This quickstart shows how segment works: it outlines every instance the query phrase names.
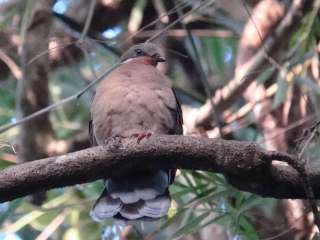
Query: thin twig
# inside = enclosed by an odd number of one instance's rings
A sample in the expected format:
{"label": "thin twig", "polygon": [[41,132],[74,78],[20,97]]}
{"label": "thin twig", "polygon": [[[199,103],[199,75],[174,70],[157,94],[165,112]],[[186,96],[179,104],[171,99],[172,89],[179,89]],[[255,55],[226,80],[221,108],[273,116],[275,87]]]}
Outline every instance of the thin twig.
{"label": "thin twig", "polygon": [[13,75],[17,80],[21,80],[22,78],[22,72],[19,67],[14,61],[13,59],[8,56],[5,52],[0,49],[0,58],[7,66],[10,70]]}
{"label": "thin twig", "polygon": [[[200,72],[200,79],[206,94],[207,99],[209,99],[211,106],[211,110],[213,118],[218,127],[220,137],[221,136],[223,136],[221,120],[216,110],[212,97],[212,93],[210,87],[210,85],[205,73],[202,65],[200,61],[200,56],[193,37],[191,32],[187,25],[182,22],[181,22],[183,27],[187,33],[187,36],[193,50],[196,60],[196,65]],[[180,17],[184,16],[183,15],[180,9],[177,10],[179,18]]]}
{"label": "thin twig", "polygon": [[84,27],[79,40],[79,43],[83,43],[84,39],[86,36],[89,30],[90,25],[92,20],[93,15],[96,4],[96,0],[91,0],[90,3],[89,10]]}
{"label": "thin twig", "polygon": [[[167,11],[163,1],[162,0],[158,1],[160,0],[152,0],[152,3],[157,12],[159,17],[158,18],[162,23],[167,24],[169,21],[169,19]],[[183,1],[177,4],[176,3],[174,8],[176,8],[178,4],[184,3]],[[163,16],[165,17],[162,17]]]}
{"label": "thin twig", "polygon": [[306,162],[304,161],[302,157],[303,153],[314,136],[315,131],[317,131],[317,127],[314,127],[314,128],[297,157],[287,154],[283,154],[279,157],[278,152],[272,152],[268,153],[269,159],[274,159],[280,161],[286,162],[287,163],[292,167],[299,173],[302,180],[301,181],[302,184],[305,192],[305,194],[308,200],[314,216],[314,223],[317,227],[319,231],[320,229],[320,217],[317,205],[315,199],[315,195],[312,187],[312,183],[310,178],[307,172],[306,166]]}
{"label": "thin twig", "polygon": [[298,157],[301,159],[306,149],[309,145],[311,141],[314,137],[316,134],[318,130],[319,125],[320,127],[320,122],[318,122],[310,129],[312,129],[311,133],[310,133],[308,138],[306,139],[305,143],[299,153]]}
{"label": "thin twig", "polygon": [[39,58],[49,53],[54,50],[63,49],[77,43],[78,41],[77,39],[76,41],[72,41],[68,43],[64,44],[63,44],[60,46],[58,46],[50,48],[47,50],[41,52],[32,58],[28,61],[27,66],[31,64]]}
{"label": "thin twig", "polygon": [[171,23],[166,26],[163,30],[157,33],[148,39],[146,42],[150,42],[156,39],[157,38],[166,31],[175,25],[179,22],[180,22],[185,18],[196,11],[204,7],[206,7],[210,5],[214,2],[214,0],[210,0],[207,2],[201,2],[200,4],[193,8],[189,11]]}
{"label": "thin twig", "polygon": [[43,230],[37,237],[35,240],[45,240],[49,239],[52,234],[53,236],[53,234],[64,221],[67,215],[67,211],[63,211],[63,212],[57,215]]}
{"label": "thin twig", "polygon": [[274,66],[279,70],[277,71],[281,71],[283,68],[275,59],[271,57],[268,53],[267,49],[264,44],[264,40],[260,31],[258,28],[256,23],[245,1],[243,0],[241,0],[242,4],[243,4],[244,8],[245,9],[250,20],[255,28],[259,38],[262,44],[262,48],[264,51],[266,59]]}
{"label": "thin twig", "polygon": [[298,155],[298,163],[300,164],[297,164],[298,169],[300,172],[303,179],[304,186],[308,200],[314,216],[314,222],[320,232],[320,215],[318,209],[317,204],[315,200],[315,196],[309,175],[307,173],[307,161],[304,161],[303,156],[304,153],[311,141],[315,136],[318,130],[318,129],[320,122],[316,123],[312,130],[312,131],[307,139]]}
{"label": "thin twig", "polygon": [[[287,125],[283,130],[280,130],[272,134],[268,137],[263,139],[262,141],[258,141],[258,143],[264,144],[263,143],[268,140],[273,140],[271,139],[275,138],[281,134],[283,134],[302,125],[311,120],[315,119],[316,115],[315,114],[311,114],[301,119],[296,121],[291,123],[292,124]],[[270,114],[268,113],[267,113],[265,114]]]}
{"label": "thin twig", "polygon": [[[278,238],[292,231],[294,231],[295,227],[293,224],[292,226],[291,226],[287,229],[286,229],[275,235],[265,238],[261,239],[262,240],[271,240],[280,239]],[[281,227],[281,225],[273,228],[273,230],[281,229],[282,228],[286,228],[286,225],[284,224],[283,223]],[[299,221],[303,216],[304,218],[304,214],[303,214],[298,217],[294,219],[293,223],[295,223]],[[260,232],[258,231],[257,231],[258,233]]]}
{"label": "thin twig", "polygon": [[20,119],[13,123],[2,125],[0,128],[0,134],[14,127],[25,123],[28,122],[36,117],[37,117],[54,109],[67,103],[78,99],[89,89],[94,85],[104,78],[120,65],[120,63],[117,63],[114,65],[102,74],[101,76],[94,80],[84,88],[73,95],[59,101],[53,104],[33,113],[21,119]]}
{"label": "thin twig", "polygon": [[84,55],[86,63],[88,66],[94,78],[98,78],[97,74],[94,68],[93,61],[91,61],[91,57],[89,52],[88,52],[86,48],[80,48]]}
{"label": "thin twig", "polygon": [[[203,29],[192,29],[191,32],[194,36],[203,37],[211,37],[228,38],[232,38],[230,37],[237,39],[239,38],[239,36],[234,34],[234,33],[229,30],[223,30]],[[186,30],[182,29],[172,29],[166,31],[166,36],[168,37],[183,38],[187,36]],[[137,34],[134,34],[133,38],[137,40],[150,37],[159,32],[158,30],[145,30]]]}
{"label": "thin twig", "polygon": [[[235,75],[233,79],[231,79],[227,85],[220,89],[216,91],[213,100],[219,112],[225,110],[232,105],[236,99],[240,97],[245,89],[247,88],[256,77],[248,75],[248,73],[253,72],[257,69],[260,68],[266,64],[266,51],[269,55],[275,51],[278,43],[288,40],[287,36],[293,28],[293,24],[295,24],[301,20],[304,12],[308,10],[303,7],[309,2],[300,0],[300,1],[292,3],[287,12],[278,25],[273,34],[268,37],[264,42],[264,48],[259,50],[248,60],[246,64],[242,65]],[[195,127],[200,126],[207,123],[211,116],[211,104],[208,102],[199,109],[199,112],[195,121]]]}
{"label": "thin twig", "polygon": [[[60,101],[49,106],[19,120],[13,123],[7,124],[4,125],[0,127],[0,134],[14,127],[27,122],[38,116],[50,111],[60,106],[77,99],[81,97],[86,91],[99,81],[106,76],[113,70],[120,65],[117,63],[109,69],[103,74],[98,78],[94,80],[86,87],[77,93]],[[170,24],[163,30],[149,39],[148,40],[148,41],[152,41],[160,35],[165,31],[173,26],[184,18],[186,17],[197,10],[201,8],[209,5],[213,3],[213,0],[210,0],[210,1],[199,4],[198,6],[193,8],[175,21]],[[28,64],[32,63],[35,59],[35,57],[28,62]],[[73,44],[75,43],[70,43],[66,46]],[[75,41],[78,42],[80,41]],[[45,53],[40,53],[43,54]]]}
{"label": "thin twig", "polygon": [[175,13],[178,8],[182,8],[188,4],[182,1],[177,5],[168,11],[167,14],[161,16],[156,19],[148,24],[139,29],[140,30],[130,36],[121,43],[121,45],[125,44],[126,43],[137,35],[139,34],[149,27],[154,25],[163,18],[167,17]]}

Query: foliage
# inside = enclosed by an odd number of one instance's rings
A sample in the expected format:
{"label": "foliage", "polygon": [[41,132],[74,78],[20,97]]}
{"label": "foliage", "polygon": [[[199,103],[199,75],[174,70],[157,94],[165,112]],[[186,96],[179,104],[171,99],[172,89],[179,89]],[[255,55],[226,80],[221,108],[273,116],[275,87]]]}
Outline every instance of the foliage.
{"label": "foliage", "polygon": [[[233,239],[258,239],[259,234],[250,211],[257,210],[271,216],[277,201],[270,199],[266,199],[252,194],[241,192],[229,185],[223,176],[209,172],[191,171],[181,170],[170,190],[173,198],[173,203],[167,218],[162,220],[155,230],[145,229],[140,226],[135,226],[138,233],[135,239],[141,239],[141,232],[148,232],[144,235],[151,237],[157,236],[162,239],[180,239],[189,234],[198,233],[204,228],[214,223],[222,226]],[[48,197],[45,203],[40,207],[34,206],[25,199],[20,199],[0,205],[0,239],[7,239],[9,235],[16,239],[45,239],[44,234],[48,233],[51,239],[79,240],[94,239],[119,239],[119,231],[125,227],[110,221],[95,223],[89,218],[89,211],[94,201],[99,195],[102,189],[101,181],[67,188],[51,190],[47,193]],[[300,65],[314,54],[315,40],[319,33],[319,20],[316,16],[316,12],[312,12],[304,18],[304,23],[291,38],[285,62],[282,66],[282,71],[277,74],[277,83],[278,89],[273,100],[273,108],[278,107],[286,101],[288,94],[294,85],[307,89],[319,100],[320,87],[309,79],[304,68],[303,73],[293,78],[291,82],[287,81],[288,72],[296,66]],[[88,57],[77,63],[56,69],[50,74],[50,94],[53,102],[71,95],[85,86],[88,79],[93,79],[116,61],[116,57],[97,43],[88,52]],[[223,38],[215,36],[195,37],[197,47],[202,59],[196,59],[192,52],[192,48],[187,41],[183,43],[195,61],[200,61],[213,91],[224,85],[232,78],[235,65],[235,58],[238,45],[238,38],[234,37]],[[55,135],[60,140],[66,140],[71,138],[77,133],[87,128],[87,124],[89,117],[89,104],[93,92],[88,92],[75,104],[65,105],[52,112],[50,116]],[[15,121],[15,103],[16,81],[11,77],[7,80],[0,83],[0,125]],[[0,30],[7,29],[18,14],[23,16],[17,32],[23,39],[26,33],[31,11],[36,1],[16,1],[9,9],[1,19]],[[1,135],[0,144],[0,169],[14,164],[16,157],[14,150],[14,140],[17,136],[17,129],[13,129]],[[255,119],[249,116],[245,121],[244,127],[233,131],[232,137],[241,140],[257,140],[262,133],[250,123],[255,123]],[[171,78],[175,79],[174,84],[181,87],[180,79],[184,76],[183,68],[171,73]],[[189,96],[198,95],[205,100],[205,94],[186,87],[184,91],[188,92]],[[235,22],[230,15],[221,13],[221,17],[228,20],[230,24]],[[213,21],[213,17],[205,15],[204,22]],[[124,32],[126,23],[121,22],[118,27]],[[221,23],[215,29],[229,29]],[[144,14],[149,8],[144,6],[139,13]],[[316,155],[318,151],[315,146],[311,153]],[[121,37],[116,36],[113,41],[121,41]],[[55,1],[60,4],[73,1]],[[199,103],[195,98],[194,102]]]}

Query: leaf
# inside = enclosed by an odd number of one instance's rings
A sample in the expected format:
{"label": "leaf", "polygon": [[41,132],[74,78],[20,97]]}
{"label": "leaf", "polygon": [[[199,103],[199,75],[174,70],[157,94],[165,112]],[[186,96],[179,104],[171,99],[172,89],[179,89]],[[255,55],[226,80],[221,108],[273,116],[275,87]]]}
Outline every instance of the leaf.
{"label": "leaf", "polygon": [[[18,231],[25,226],[31,223],[35,220],[41,216],[45,214],[48,214],[48,212],[44,212],[39,210],[34,210],[26,214],[21,217],[15,222],[6,227],[6,232],[8,232],[13,233]],[[65,195],[60,196],[44,204],[44,207],[55,207],[60,205],[68,199],[68,197],[65,193]]]}
{"label": "leaf", "polygon": [[316,83],[306,74],[302,77],[296,77],[297,81],[297,83],[303,86],[304,86],[308,87],[310,91],[314,92],[320,95],[320,86]]}
{"label": "leaf", "polygon": [[217,222],[221,219],[229,216],[229,214],[227,213],[223,214],[222,214],[218,216],[215,216],[211,219],[210,219],[202,224],[200,227],[202,229],[211,224],[215,222]]}
{"label": "leaf", "polygon": [[253,207],[254,207],[262,203],[263,199],[262,198],[252,194],[248,197],[249,198],[243,199],[242,205],[237,208],[236,218],[242,217],[241,216],[242,214],[247,211]]}
{"label": "leaf", "polygon": [[190,205],[192,205],[197,202],[210,203],[208,204],[212,205],[211,202],[215,199],[219,200],[220,198],[224,196],[228,196],[230,193],[230,191],[228,190],[224,190],[222,191],[216,192],[212,191],[212,192],[208,194],[201,197],[197,197],[193,199],[186,204],[189,208]]}
{"label": "leaf", "polygon": [[210,215],[210,212],[206,211],[197,217],[193,218],[185,225],[179,229],[173,234],[172,239],[178,239],[183,236],[190,234],[198,230],[200,223],[206,218]]}
{"label": "leaf", "polygon": [[258,77],[256,81],[257,81],[258,84],[262,84],[266,82],[275,72],[276,68],[275,67],[271,67],[269,68],[263,69],[265,70],[261,72]]}
{"label": "leaf", "polygon": [[174,220],[175,220],[189,210],[191,209],[177,209],[177,211],[174,215],[170,214],[170,213],[171,208],[169,211],[168,217],[161,225],[159,229],[157,229],[148,235],[145,239],[154,239],[154,238],[158,233],[162,231],[169,226],[173,224]]}
{"label": "leaf", "polygon": [[22,199],[22,198],[15,200],[11,202],[1,203],[3,204],[7,204],[9,205],[7,209],[5,211],[1,212],[0,217],[0,225],[17,209],[21,204],[23,200]]}
{"label": "leaf", "polygon": [[81,189],[81,197],[89,198],[91,199],[95,197],[95,196],[98,197],[102,192],[104,188],[104,185],[102,181],[96,181],[92,183],[84,184],[84,185]]}
{"label": "leaf", "polygon": [[244,216],[242,216],[239,221],[239,228],[241,235],[243,235],[248,239],[259,239],[259,238],[256,231],[255,230],[254,226],[248,221],[247,220]]}
{"label": "leaf", "polygon": [[287,76],[287,71],[283,70],[285,71],[281,71],[279,78],[278,76],[277,84],[278,88],[274,98],[272,107],[273,109],[278,107],[286,100],[287,96],[287,92],[289,88],[289,84],[288,83],[285,79],[286,74]]}
{"label": "leaf", "polygon": [[63,237],[63,240],[71,240],[69,239],[76,240],[81,240],[80,235],[80,233],[78,229],[76,228],[68,228]]}
{"label": "leaf", "polygon": [[[173,191],[171,194],[172,197],[177,198],[187,194],[193,191],[191,188],[185,188],[179,191]],[[201,191],[206,189],[208,186],[208,184],[204,184],[206,183],[199,185],[198,184],[197,189]]]}
{"label": "leaf", "polygon": [[[15,165],[13,162],[0,159],[0,170],[6,168],[10,166]],[[1,154],[0,156],[1,158]]]}
{"label": "leaf", "polygon": [[306,36],[306,38],[301,48],[303,52],[306,52],[311,47],[315,40],[315,38],[317,31],[316,29],[319,27],[319,21],[317,15],[319,9],[316,7],[315,6],[312,10],[305,18],[307,21],[307,22],[303,28],[303,32]]}
{"label": "leaf", "polygon": [[193,178],[191,174],[189,173],[191,172],[185,171],[181,171],[181,174],[187,183],[188,186],[191,190],[192,188],[193,193],[196,194],[198,193],[198,191],[195,184],[193,182]]}
{"label": "leaf", "polygon": [[43,229],[49,224],[58,216],[60,212],[57,210],[53,211],[47,212],[44,214],[43,214],[32,221],[30,223],[31,226],[35,229],[39,231],[45,230]]}

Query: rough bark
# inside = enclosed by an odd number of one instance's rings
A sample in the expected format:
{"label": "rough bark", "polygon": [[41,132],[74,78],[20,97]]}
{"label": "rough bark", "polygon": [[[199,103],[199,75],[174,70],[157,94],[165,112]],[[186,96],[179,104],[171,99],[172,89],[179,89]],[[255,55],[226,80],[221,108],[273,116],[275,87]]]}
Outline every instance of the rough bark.
{"label": "rough bark", "polygon": [[[274,160],[286,161],[294,158],[284,153],[263,150],[257,144],[250,142],[227,141],[218,139],[199,138],[180,136],[154,136],[146,141],[139,144],[134,140],[123,140],[111,139],[109,145],[91,148],[61,156],[47,158],[10,167],[0,172],[0,201],[7,201],[33,193],[59,187],[88,182],[107,177],[120,176],[131,171],[138,171],[151,168],[178,168],[210,171],[224,174],[230,183],[241,190],[252,192],[265,197],[286,198],[304,198],[305,194],[300,176],[295,170],[286,164],[274,162],[270,164]],[[316,197],[320,198],[320,172],[315,169],[310,169],[308,173],[310,177]]]}

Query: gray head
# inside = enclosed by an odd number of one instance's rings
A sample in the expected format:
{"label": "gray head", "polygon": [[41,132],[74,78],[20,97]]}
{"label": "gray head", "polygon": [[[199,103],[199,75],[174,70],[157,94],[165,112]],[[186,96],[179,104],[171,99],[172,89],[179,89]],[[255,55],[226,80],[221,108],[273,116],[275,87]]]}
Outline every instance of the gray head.
{"label": "gray head", "polygon": [[163,52],[160,47],[153,43],[148,43],[150,42],[146,43],[143,43],[135,45],[128,49],[121,57],[120,61],[123,62],[127,61],[127,60],[136,58],[145,57],[150,57],[153,61],[155,66],[158,62],[165,62],[165,60],[163,56]]}

